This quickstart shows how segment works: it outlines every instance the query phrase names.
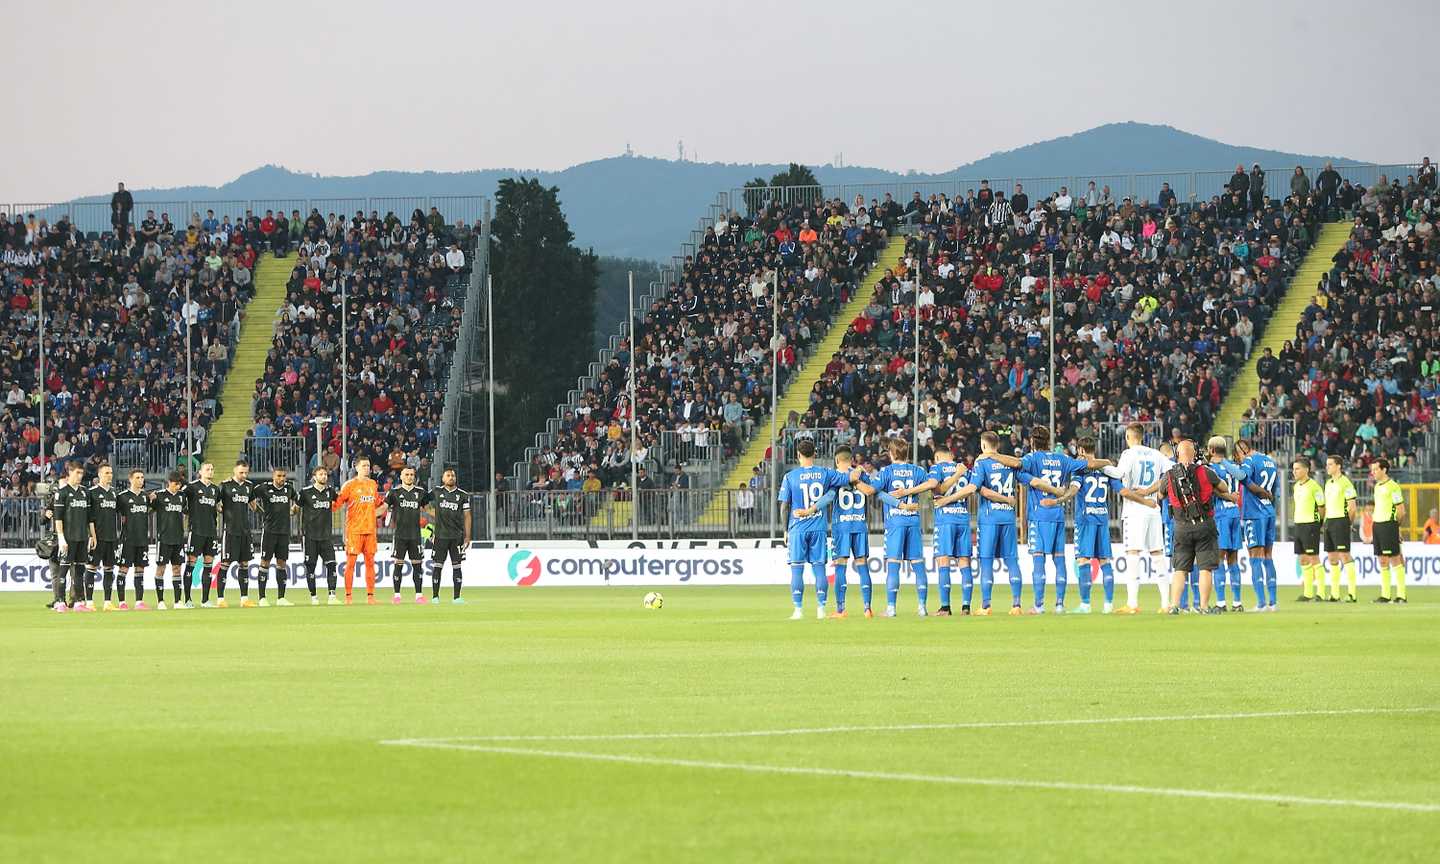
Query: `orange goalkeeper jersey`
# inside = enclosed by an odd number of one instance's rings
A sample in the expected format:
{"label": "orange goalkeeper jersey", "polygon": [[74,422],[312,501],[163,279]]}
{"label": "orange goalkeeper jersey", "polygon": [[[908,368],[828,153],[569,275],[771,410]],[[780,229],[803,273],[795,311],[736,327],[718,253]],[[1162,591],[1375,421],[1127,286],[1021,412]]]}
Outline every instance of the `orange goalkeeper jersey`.
{"label": "orange goalkeeper jersey", "polygon": [[372,479],[362,479],[357,477],[345,482],[332,506],[337,511],[347,507],[344,533],[347,538],[359,535],[373,535],[377,533],[377,524],[376,509],[379,502],[377,483]]}

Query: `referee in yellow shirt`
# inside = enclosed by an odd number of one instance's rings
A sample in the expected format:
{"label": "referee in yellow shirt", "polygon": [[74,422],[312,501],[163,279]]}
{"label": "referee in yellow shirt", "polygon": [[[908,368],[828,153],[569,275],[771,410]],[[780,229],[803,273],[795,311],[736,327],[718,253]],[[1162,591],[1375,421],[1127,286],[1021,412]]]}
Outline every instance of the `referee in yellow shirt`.
{"label": "referee in yellow shirt", "polygon": [[[1320,566],[1321,519],[1324,511],[1324,490],[1310,475],[1310,464],[1308,459],[1295,459],[1292,468],[1295,481],[1292,496],[1295,528],[1294,537],[1294,551],[1299,559],[1302,578],[1303,592],[1297,601],[1308,602],[1318,599],[1323,600],[1323,571]],[[1317,582],[1321,596],[1316,597]]]}
{"label": "referee in yellow shirt", "polygon": [[[1381,458],[1371,464],[1370,473],[1374,481],[1373,530],[1374,551],[1378,558],[1381,581],[1381,593],[1374,603],[1406,603],[1405,570],[1400,538],[1399,521],[1406,513],[1403,491],[1398,483],[1390,478],[1388,472],[1390,466],[1387,459]],[[1396,583],[1392,601],[1392,570]]]}
{"label": "referee in yellow shirt", "polygon": [[[1324,547],[1330,568],[1330,602],[1340,601],[1340,573],[1344,569],[1348,586],[1347,602],[1357,602],[1357,567],[1351,554],[1352,526],[1357,513],[1357,493],[1353,484],[1345,474],[1343,458],[1337,455],[1329,455],[1326,461],[1327,478],[1324,489],[1324,510],[1326,517],[1324,525]],[[1317,594],[1323,586],[1317,584]]]}

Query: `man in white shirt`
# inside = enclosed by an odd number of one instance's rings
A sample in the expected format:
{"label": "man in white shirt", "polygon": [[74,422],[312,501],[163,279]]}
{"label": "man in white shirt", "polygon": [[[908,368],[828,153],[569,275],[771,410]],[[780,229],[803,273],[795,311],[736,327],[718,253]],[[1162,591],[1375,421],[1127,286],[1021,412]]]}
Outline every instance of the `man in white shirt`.
{"label": "man in white shirt", "polygon": [[1060,192],[1055,198],[1054,203],[1056,211],[1063,216],[1068,216],[1073,207],[1073,200],[1069,193],[1067,187],[1062,186]]}
{"label": "man in white shirt", "polygon": [[465,262],[465,255],[458,245],[452,245],[446,254],[445,258],[446,264],[452,272],[458,272],[464,268]]}
{"label": "man in white shirt", "polygon": [[1122,536],[1126,557],[1126,581],[1127,605],[1116,610],[1122,614],[1137,614],[1138,610],[1142,552],[1149,552],[1150,578],[1159,587],[1162,610],[1168,607],[1168,567],[1164,550],[1164,529],[1158,501],[1155,497],[1142,496],[1137,490],[1148,487],[1173,466],[1173,462],[1158,451],[1143,444],[1144,427],[1137,423],[1126,427],[1127,449],[1122,453],[1118,465],[1103,469],[1110,476],[1122,480],[1125,487],[1122,491]]}

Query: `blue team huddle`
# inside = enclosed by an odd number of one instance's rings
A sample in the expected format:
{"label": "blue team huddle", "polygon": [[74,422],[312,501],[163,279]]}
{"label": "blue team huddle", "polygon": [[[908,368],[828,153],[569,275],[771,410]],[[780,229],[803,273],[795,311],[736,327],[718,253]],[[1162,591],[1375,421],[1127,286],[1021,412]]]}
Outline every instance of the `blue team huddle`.
{"label": "blue team huddle", "polygon": [[[895,617],[902,573],[908,567],[917,595],[917,615],[929,616],[929,577],[923,546],[920,496],[930,492],[933,512],[933,560],[941,615],[991,615],[996,562],[1004,564],[1011,593],[1010,615],[1024,614],[1019,546],[1026,542],[1031,558],[1032,615],[1047,612],[1047,563],[1054,569],[1054,612],[1066,613],[1070,578],[1076,578],[1080,603],[1074,611],[1090,613],[1093,582],[1102,583],[1104,613],[1136,614],[1139,610],[1138,590],[1146,556],[1160,595],[1159,611],[1242,611],[1240,549],[1248,549],[1256,612],[1275,610],[1276,574],[1270,551],[1276,536],[1273,500],[1279,473],[1273,460],[1238,441],[1233,462],[1224,438],[1209,441],[1210,461],[1199,463],[1192,443],[1183,443],[1175,457],[1141,444],[1138,426],[1126,431],[1129,445],[1118,464],[1096,457],[1093,439],[1078,441],[1078,457],[1053,450],[1047,428],[1031,431],[1031,450],[1022,457],[1000,453],[1000,437],[990,431],[981,435],[980,454],[968,470],[946,447],[938,447],[929,470],[908,461],[909,445],[898,437],[888,443],[890,461],[882,467],[858,466],[849,448],[836,449],[834,469],[816,465],[814,441],[803,439],[796,445],[800,466],[786,473],[777,499],[789,512],[787,535],[794,620],[802,617],[807,564],[816,589],[816,618],[847,617],[847,570],[853,569],[861,589],[865,617],[873,617],[867,505],[874,497],[884,512],[885,617]],[[1123,499],[1127,603],[1115,606],[1116,579],[1111,537],[1111,497]],[[1074,570],[1066,559],[1066,506],[1074,499]],[[961,587],[959,610],[952,612],[952,575],[957,568]],[[972,537],[971,497],[975,498],[978,536]],[[973,602],[976,569],[981,587],[978,606]],[[833,576],[834,612],[826,615]]]}

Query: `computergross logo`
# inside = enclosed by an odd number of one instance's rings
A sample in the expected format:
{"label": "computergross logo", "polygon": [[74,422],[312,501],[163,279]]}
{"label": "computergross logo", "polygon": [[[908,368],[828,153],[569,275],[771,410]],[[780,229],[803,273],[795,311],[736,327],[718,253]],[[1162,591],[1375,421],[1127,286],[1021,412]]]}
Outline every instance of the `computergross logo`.
{"label": "computergross logo", "polygon": [[521,549],[511,555],[507,565],[507,573],[511,582],[520,586],[529,586],[538,581],[541,573],[541,561],[539,557],[530,551]]}

